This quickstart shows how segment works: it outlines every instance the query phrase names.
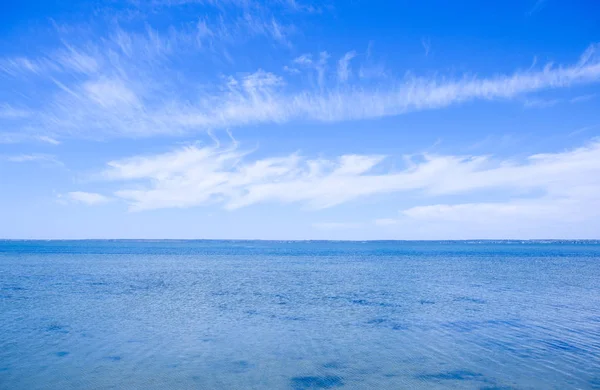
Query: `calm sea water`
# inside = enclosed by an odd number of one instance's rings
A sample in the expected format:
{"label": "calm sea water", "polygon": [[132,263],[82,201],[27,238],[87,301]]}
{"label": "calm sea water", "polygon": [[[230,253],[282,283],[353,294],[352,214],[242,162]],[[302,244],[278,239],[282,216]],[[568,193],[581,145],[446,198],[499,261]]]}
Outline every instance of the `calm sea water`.
{"label": "calm sea water", "polygon": [[362,389],[600,389],[600,242],[263,242],[241,241],[0,241],[0,389],[312,389],[335,388]]}

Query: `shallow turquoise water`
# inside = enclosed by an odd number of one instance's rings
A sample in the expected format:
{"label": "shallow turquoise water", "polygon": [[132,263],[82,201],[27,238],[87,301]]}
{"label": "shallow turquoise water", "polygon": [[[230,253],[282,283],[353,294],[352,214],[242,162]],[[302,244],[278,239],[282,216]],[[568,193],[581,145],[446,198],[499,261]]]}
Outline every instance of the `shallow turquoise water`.
{"label": "shallow turquoise water", "polygon": [[589,389],[600,388],[600,242],[365,242],[139,241],[0,241],[0,389],[293,389],[330,388],[365,389]]}

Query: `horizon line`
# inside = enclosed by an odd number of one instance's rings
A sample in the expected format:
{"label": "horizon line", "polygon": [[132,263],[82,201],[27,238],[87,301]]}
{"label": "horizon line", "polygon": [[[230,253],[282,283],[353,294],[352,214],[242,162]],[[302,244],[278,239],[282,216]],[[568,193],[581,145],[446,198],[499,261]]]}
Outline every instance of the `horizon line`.
{"label": "horizon line", "polygon": [[457,242],[480,241],[524,241],[535,242],[552,241],[556,242],[565,241],[600,241],[600,238],[550,238],[546,239],[542,238],[477,238],[451,239],[272,239],[250,238],[0,238],[0,242],[5,241],[42,241],[46,242],[53,241],[253,241],[276,242]]}

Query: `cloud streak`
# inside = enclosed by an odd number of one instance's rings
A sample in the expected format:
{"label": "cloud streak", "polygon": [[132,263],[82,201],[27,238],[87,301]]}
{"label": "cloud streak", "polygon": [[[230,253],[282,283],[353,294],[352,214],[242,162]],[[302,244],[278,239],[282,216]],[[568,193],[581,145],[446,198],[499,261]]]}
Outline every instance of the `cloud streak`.
{"label": "cloud streak", "polygon": [[[521,214],[542,217],[550,208],[567,210],[573,217],[587,215],[583,205],[597,204],[600,191],[600,141],[594,140],[576,149],[553,153],[532,155],[523,160],[494,159],[488,156],[463,156],[420,154],[405,158],[406,167],[398,171],[385,168],[385,156],[373,155],[343,155],[329,159],[310,159],[297,153],[252,160],[252,155],[235,144],[228,147],[191,145],[162,154],[134,157],[109,162],[107,168],[97,175],[96,179],[125,183],[113,196],[126,202],[133,211],[166,208],[183,208],[212,204],[216,204],[230,210],[262,203],[300,203],[311,209],[327,208],[368,196],[397,193],[414,193],[425,199],[495,190],[502,194],[504,200],[494,203],[455,205],[436,204],[409,208],[402,213],[405,217],[420,219],[451,218],[493,211],[506,216]],[[380,225],[393,225],[393,220],[380,220]]]}
{"label": "cloud streak", "polygon": [[18,163],[28,163],[33,162],[44,163],[48,163],[63,166],[64,164],[59,160],[55,156],[47,154],[20,154],[18,155],[12,155],[4,156],[4,160],[9,162]]}
{"label": "cloud streak", "polygon": [[49,144],[54,145],[59,145],[61,142],[56,139],[49,136],[43,135],[26,134],[13,132],[7,132],[5,133],[0,133],[0,144],[12,144],[24,142],[40,142]]}
{"label": "cloud streak", "polygon": [[504,238],[522,239],[529,238],[571,238],[575,239],[586,238],[597,238],[600,216],[600,201],[596,194],[600,189],[599,185],[587,186],[583,185],[568,193],[562,194],[550,193],[538,197],[509,199],[504,201],[448,204],[443,203],[409,208],[401,211],[399,217],[390,219],[394,223],[384,228],[388,230],[403,231],[410,236],[425,236],[435,239]]}
{"label": "cloud streak", "polygon": [[350,62],[356,55],[356,51],[352,51],[345,54],[338,62],[338,68],[337,72],[339,81],[344,82],[348,81],[348,79],[351,73],[350,68]]}
{"label": "cloud streak", "polygon": [[536,0],[534,4],[527,14],[530,15],[532,15],[542,10],[545,6],[547,2],[547,0]]}
{"label": "cloud streak", "polygon": [[421,39],[421,43],[423,47],[425,54],[426,58],[428,56],[431,50],[431,42],[429,38],[422,37],[424,38]]}
{"label": "cloud streak", "polygon": [[76,191],[74,192],[70,192],[66,195],[70,201],[77,203],[81,203],[87,205],[97,205],[106,203],[112,200],[110,198],[100,194],[87,192]]}
{"label": "cloud streak", "polygon": [[5,103],[0,105],[0,119],[6,119],[10,120],[26,118],[30,115],[30,111],[19,109]]}

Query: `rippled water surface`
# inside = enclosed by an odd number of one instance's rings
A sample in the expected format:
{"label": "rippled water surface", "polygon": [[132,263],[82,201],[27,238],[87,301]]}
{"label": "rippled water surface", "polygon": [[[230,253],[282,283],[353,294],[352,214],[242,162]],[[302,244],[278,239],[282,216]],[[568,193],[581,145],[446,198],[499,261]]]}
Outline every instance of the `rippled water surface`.
{"label": "rippled water surface", "polygon": [[600,242],[368,242],[134,241],[0,241],[0,389],[391,389],[600,389]]}

